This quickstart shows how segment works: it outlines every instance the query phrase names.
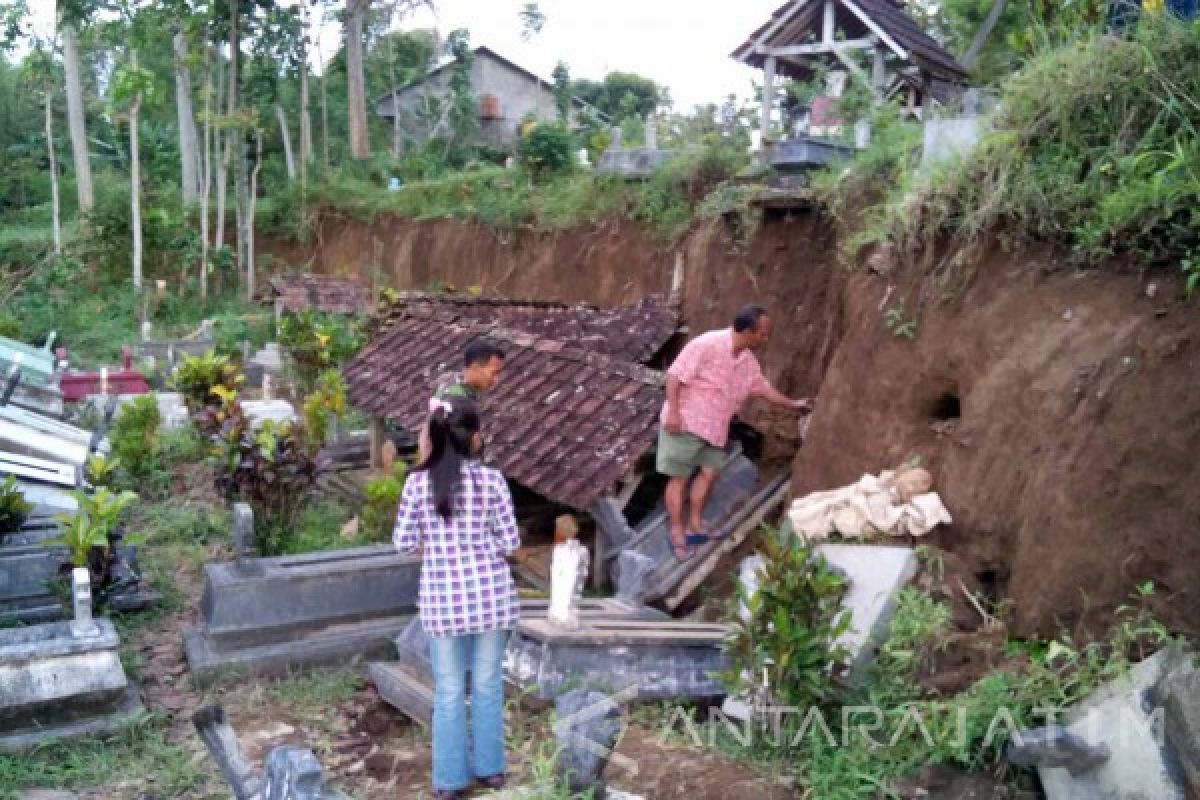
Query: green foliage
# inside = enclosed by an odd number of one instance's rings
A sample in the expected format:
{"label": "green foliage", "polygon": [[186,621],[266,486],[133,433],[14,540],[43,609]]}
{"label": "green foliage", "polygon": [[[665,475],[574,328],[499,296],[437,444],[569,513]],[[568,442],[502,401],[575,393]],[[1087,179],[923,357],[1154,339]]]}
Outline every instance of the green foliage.
{"label": "green foliage", "polygon": [[85,465],[85,476],[88,482],[95,487],[102,487],[113,488],[117,476],[122,465],[117,458],[96,453],[89,457]]}
{"label": "green foliage", "polygon": [[[78,489],[74,493],[79,509],[73,514],[61,514],[56,517],[62,527],[63,536],[52,543],[67,548],[72,566],[77,567],[95,567],[97,563],[97,551],[99,551],[99,564],[108,561],[110,545],[122,516],[138,498],[136,493],[129,491],[115,493],[101,486],[92,495]],[[104,585],[104,580],[94,580],[93,586],[100,587]]]}
{"label": "green foliage", "polygon": [[305,400],[303,408],[306,429],[311,443],[318,448],[324,446],[328,438],[330,423],[345,413],[347,406],[347,387],[340,373],[334,369],[329,369],[320,373],[316,381],[316,388]]}
{"label": "green foliage", "polygon": [[305,496],[315,483],[316,467],[308,448],[303,429],[289,424],[278,425],[268,419],[255,431],[233,399],[229,404],[234,409],[224,420],[216,437],[221,448],[216,487],[228,502],[243,501],[249,503],[254,511],[260,553],[267,555],[280,554],[294,531],[297,516],[303,507]]}
{"label": "green foliage", "polygon": [[876,218],[876,239],[888,239],[906,254],[948,234],[968,245],[1001,228],[1010,240],[1050,241],[1073,249],[1080,264],[1096,264],[1120,254],[1150,264],[1182,264],[1200,244],[1200,73],[1193,68],[1200,60],[1200,29],[1161,15],[1146,19],[1130,41],[1094,35],[1041,53],[1005,85],[1004,99],[992,128],[969,159],[951,164],[920,183],[875,184],[887,192],[883,202],[863,216]]}
{"label": "green foliage", "polygon": [[574,81],[572,85],[574,95],[616,122],[631,117],[644,117],[666,101],[666,90],[650,79],[633,73],[621,72],[611,72],[600,82],[582,79]]}
{"label": "green foliage", "polygon": [[408,475],[408,464],[402,460],[394,463],[392,474],[376,478],[367,483],[364,490],[366,501],[362,514],[362,522],[365,534],[370,541],[380,542],[389,541],[395,522],[399,502]]}
{"label": "green foliage", "polygon": [[556,109],[559,121],[565,123],[569,122],[573,96],[569,70],[566,63],[559,61],[556,65],[552,75],[553,81],[553,90]]}
{"label": "green foliage", "polygon": [[298,382],[306,392],[311,392],[316,386],[319,375],[328,370],[335,369],[353,357],[364,344],[365,336],[363,321],[341,315],[324,314],[309,310],[284,316],[280,327],[279,342],[286,350],[296,374]]}
{"label": "green foliage", "polygon": [[834,642],[851,626],[850,614],[838,608],[847,585],[845,579],[832,571],[823,558],[801,539],[785,531],[768,529],[762,537],[759,550],[765,563],[757,591],[751,596],[739,585],[738,600],[749,610],[749,620],[738,617],[728,649],[735,668],[724,677],[734,690],[756,686],[764,677],[772,698],[785,705],[801,708],[826,704],[834,695],[837,674],[848,653]]}
{"label": "green foliage", "polygon": [[0,535],[16,531],[24,522],[34,507],[31,503],[27,502],[16,481],[15,476],[9,475],[0,485]]}
{"label": "green foliage", "polygon": [[574,162],[573,152],[575,148],[574,139],[564,123],[539,123],[521,137],[519,148],[521,163],[537,178],[543,178],[552,173],[562,172],[570,169]]}
{"label": "green foliage", "polygon": [[145,478],[157,465],[157,439],[162,420],[154,394],[147,394],[139,397],[122,407],[117,416],[110,438],[113,455],[134,479]]}
{"label": "green foliage", "polygon": [[244,381],[244,377],[229,357],[210,352],[197,356],[185,356],[176,369],[171,379],[172,386],[181,393],[189,410],[193,413],[213,403],[216,398],[214,390],[220,388],[234,390]]}
{"label": "green foliage", "polygon": [[280,542],[281,554],[294,555],[346,548],[367,543],[361,535],[349,536],[342,534],[346,524],[351,520],[352,514],[340,504],[335,502],[320,502],[304,506],[296,515],[294,529]]}

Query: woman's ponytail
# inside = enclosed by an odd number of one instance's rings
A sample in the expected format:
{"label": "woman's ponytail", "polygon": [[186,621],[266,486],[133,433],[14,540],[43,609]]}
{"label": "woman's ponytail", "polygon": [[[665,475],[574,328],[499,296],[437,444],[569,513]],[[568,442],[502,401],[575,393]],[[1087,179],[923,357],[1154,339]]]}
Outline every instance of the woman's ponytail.
{"label": "woman's ponytail", "polygon": [[429,472],[436,513],[448,522],[453,517],[456,497],[464,463],[472,457],[472,449],[475,435],[480,431],[480,417],[474,405],[468,398],[455,397],[447,399],[434,398],[431,402],[431,411],[428,428],[431,446],[429,456],[420,468]]}

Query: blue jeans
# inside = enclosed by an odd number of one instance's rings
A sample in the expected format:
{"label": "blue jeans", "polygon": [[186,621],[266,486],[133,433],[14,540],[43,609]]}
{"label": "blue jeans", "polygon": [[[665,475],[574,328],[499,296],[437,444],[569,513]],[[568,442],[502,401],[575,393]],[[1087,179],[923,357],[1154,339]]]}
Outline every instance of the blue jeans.
{"label": "blue jeans", "polygon": [[[466,788],[474,777],[488,777],[505,772],[503,662],[510,630],[497,630],[483,633],[444,637],[430,637],[430,650],[435,683],[433,710],[433,784],[435,789],[456,790]],[[471,677],[472,735],[468,737],[466,714],[466,674],[469,670]]]}

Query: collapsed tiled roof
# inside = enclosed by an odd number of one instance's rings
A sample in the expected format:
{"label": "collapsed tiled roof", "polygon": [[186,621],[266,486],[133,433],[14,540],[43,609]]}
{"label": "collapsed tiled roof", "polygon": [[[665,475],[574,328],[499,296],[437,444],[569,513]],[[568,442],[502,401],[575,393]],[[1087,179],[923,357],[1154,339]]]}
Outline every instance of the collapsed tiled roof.
{"label": "collapsed tiled roof", "polygon": [[462,350],[469,341],[481,337],[500,346],[506,354],[504,375],[499,385],[484,402],[485,459],[513,480],[551,500],[583,511],[629,472],[655,441],[659,412],[664,399],[664,375],[631,362],[528,333],[463,318],[445,319],[446,310],[415,309],[397,318],[343,369],[351,402],[360,409],[415,430],[422,425],[439,376],[460,367]]}
{"label": "collapsed tiled roof", "polygon": [[608,355],[639,363],[647,362],[660,351],[679,326],[679,311],[660,296],[649,296],[635,304],[608,310],[589,305],[462,295],[413,293],[400,293],[384,313],[383,329],[397,320],[414,314],[433,317],[442,322],[476,322],[556,340],[587,351]]}
{"label": "collapsed tiled roof", "polygon": [[[966,82],[968,71],[935,40],[926,33],[898,0],[855,0],[852,4],[836,0],[836,19],[838,27],[851,39],[873,33],[849,6],[857,8],[906,52],[909,61],[935,78],[958,84]],[[763,67],[765,56],[756,47],[784,47],[820,41],[824,4],[817,2],[800,3],[788,2],[775,10],[770,19],[752,33],[749,38],[732,53],[733,58],[759,68]],[[779,73],[803,79],[809,75],[810,69],[792,60],[781,58],[776,66]]]}
{"label": "collapsed tiled roof", "polygon": [[272,279],[271,284],[274,294],[282,303],[285,310],[293,313],[310,310],[326,313],[347,314],[367,314],[373,309],[370,290],[345,279],[307,273],[303,274],[292,273],[278,276]]}

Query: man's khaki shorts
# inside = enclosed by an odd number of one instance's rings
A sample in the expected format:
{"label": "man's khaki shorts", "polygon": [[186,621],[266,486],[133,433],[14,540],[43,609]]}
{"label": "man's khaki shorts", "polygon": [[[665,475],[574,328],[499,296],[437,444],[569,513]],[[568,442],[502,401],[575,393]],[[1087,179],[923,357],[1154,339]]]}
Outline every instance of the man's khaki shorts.
{"label": "man's khaki shorts", "polygon": [[657,447],[656,467],[659,472],[672,477],[690,477],[699,467],[715,471],[720,469],[726,458],[725,452],[697,436],[690,433],[673,434],[664,429],[660,429]]}

